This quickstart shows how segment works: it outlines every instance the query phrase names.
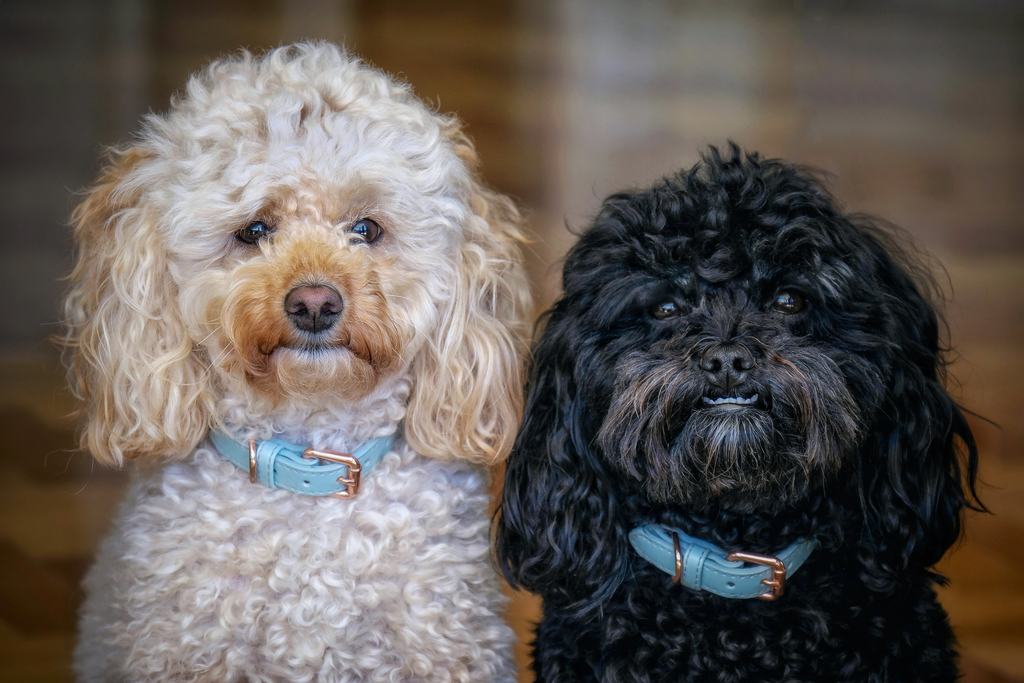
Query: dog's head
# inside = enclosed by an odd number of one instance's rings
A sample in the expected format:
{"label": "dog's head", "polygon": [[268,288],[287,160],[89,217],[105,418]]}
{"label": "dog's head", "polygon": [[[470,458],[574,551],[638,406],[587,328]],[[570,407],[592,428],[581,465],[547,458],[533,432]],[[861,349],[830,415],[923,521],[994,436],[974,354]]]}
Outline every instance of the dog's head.
{"label": "dog's head", "polygon": [[612,195],[566,259],[562,298],[553,306],[535,351],[525,417],[507,472],[498,549],[511,579],[528,587],[554,583],[598,585],[609,572],[621,575],[628,521],[621,519],[626,498],[634,509],[714,510],[763,518],[811,504],[813,498],[832,494],[863,511],[864,534],[898,550],[898,562],[934,563],[959,533],[960,511],[966,501],[954,436],[968,443],[971,487],[976,456],[967,423],[942,386],[943,363],[939,342],[940,322],[929,300],[924,271],[871,220],[841,213],[810,170],[744,155],[735,146],[725,158],[714,148],[698,165],[645,191]]}
{"label": "dog's head", "polygon": [[475,152],[455,120],[431,112],[404,87],[329,44],[300,44],[253,57],[247,53],[214,63],[191,80],[166,115],[151,115],[131,145],[112,151],[110,165],[74,214],[77,260],[65,306],[72,385],[85,401],[83,445],[101,461],[117,464],[141,454],[167,458],[186,454],[216,422],[343,405],[359,413],[360,402],[390,392],[409,394],[404,434],[425,455],[491,461],[506,454],[519,419],[523,329],[530,299],[519,257],[520,220],[513,203],[479,184]]}

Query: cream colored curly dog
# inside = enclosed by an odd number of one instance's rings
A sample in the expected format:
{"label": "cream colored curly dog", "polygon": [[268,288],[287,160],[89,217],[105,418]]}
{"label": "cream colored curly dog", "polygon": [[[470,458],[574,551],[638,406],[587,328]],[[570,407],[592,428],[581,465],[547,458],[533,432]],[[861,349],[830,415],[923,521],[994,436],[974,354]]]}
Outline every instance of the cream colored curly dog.
{"label": "cream colored curly dog", "polygon": [[84,403],[83,446],[105,465],[135,463],[138,476],[88,577],[75,667],[81,681],[513,681],[512,633],[501,618],[504,604],[491,563],[486,468],[508,452],[521,409],[521,366],[530,300],[520,257],[519,215],[510,201],[480,186],[473,147],[454,121],[426,108],[404,87],[329,44],[302,44],[215,62],[190,82],[165,115],[150,115],[132,144],[111,152],[111,163],[74,215],[78,257],[65,307],[71,384]]}

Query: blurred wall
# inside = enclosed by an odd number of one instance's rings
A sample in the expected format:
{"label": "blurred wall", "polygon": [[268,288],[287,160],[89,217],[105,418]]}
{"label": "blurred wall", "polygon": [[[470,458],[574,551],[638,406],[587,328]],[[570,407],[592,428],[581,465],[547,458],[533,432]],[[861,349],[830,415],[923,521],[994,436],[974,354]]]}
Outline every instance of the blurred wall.
{"label": "blurred wall", "polygon": [[[341,41],[375,65],[411,83],[422,98],[461,117],[478,146],[487,182],[518,199],[534,235],[526,257],[540,311],[557,295],[560,258],[608,192],[641,185],[693,163],[705,145],[735,140],[745,148],[821,167],[833,175],[835,192],[853,210],[875,213],[901,226],[946,266],[949,325],[956,353],[954,388],[966,406],[993,422],[971,418],[981,443],[987,502],[996,515],[971,518],[966,546],[944,568],[954,580],[943,595],[966,651],[969,682],[1024,680],[1024,549],[1024,268],[1024,5],[1017,0],[748,0],[718,3],[659,0],[421,0],[0,0],[0,288],[9,295],[0,322],[0,670],[14,680],[66,680],[78,580],[123,488],[124,477],[102,475],[72,449],[69,409],[49,336],[58,330],[61,277],[70,269],[67,220],[79,192],[97,175],[102,147],[128,140],[146,111],[162,111],[190,74],[213,58],[246,47],[257,51],[303,37]],[[524,642],[538,605],[527,596],[516,596],[510,611]]]}

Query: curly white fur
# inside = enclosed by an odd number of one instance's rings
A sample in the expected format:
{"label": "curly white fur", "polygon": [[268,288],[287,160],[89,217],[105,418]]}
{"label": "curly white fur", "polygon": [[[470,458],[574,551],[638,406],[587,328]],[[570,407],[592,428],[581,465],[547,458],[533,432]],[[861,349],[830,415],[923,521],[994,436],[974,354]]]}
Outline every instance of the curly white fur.
{"label": "curly white fur", "polygon": [[[511,202],[478,183],[474,150],[455,122],[425,108],[408,90],[329,44],[301,44],[216,62],[192,80],[167,114],[150,116],[134,144],[111,152],[112,163],[74,214],[78,258],[65,304],[71,385],[83,401],[83,445],[105,464],[138,461],[140,474],[89,576],[75,667],[82,681],[512,681],[511,632],[501,619],[503,602],[490,561],[486,464],[505,457],[521,411],[522,358],[530,300],[519,254],[519,217]],[[305,497],[255,484],[205,444],[209,428],[221,428],[241,439],[277,437],[322,449],[348,451],[403,424],[403,438],[370,476],[357,500]],[[283,305],[290,291],[307,286],[332,288],[345,304],[335,327],[313,336],[295,328]],[[381,239],[363,244],[349,230],[366,217],[382,226]],[[235,236],[258,220],[273,235],[251,246]]]}

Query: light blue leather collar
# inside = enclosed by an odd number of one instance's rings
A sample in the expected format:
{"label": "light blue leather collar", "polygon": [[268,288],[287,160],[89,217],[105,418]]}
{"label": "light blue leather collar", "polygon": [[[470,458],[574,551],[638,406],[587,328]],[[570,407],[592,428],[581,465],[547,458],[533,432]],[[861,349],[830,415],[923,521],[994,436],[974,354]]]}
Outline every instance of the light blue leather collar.
{"label": "light blue leather collar", "polygon": [[241,469],[249,472],[251,481],[272,488],[281,488],[300,494],[316,496],[332,495],[343,498],[354,498],[359,492],[362,477],[368,474],[392,449],[398,437],[398,432],[373,439],[351,454],[320,451],[295,445],[279,439],[247,442],[236,441],[215,430],[210,430],[209,438],[219,453]]}
{"label": "light blue leather collar", "polygon": [[689,536],[678,529],[657,524],[636,527],[629,534],[630,543],[641,557],[673,577],[674,581],[695,590],[704,590],[726,598],[745,599],[750,598],[775,599],[784,592],[786,578],[798,569],[817,545],[815,541],[799,539],[775,556],[765,556],[748,553],[727,553],[711,543]]}

